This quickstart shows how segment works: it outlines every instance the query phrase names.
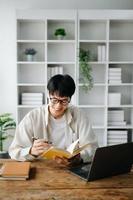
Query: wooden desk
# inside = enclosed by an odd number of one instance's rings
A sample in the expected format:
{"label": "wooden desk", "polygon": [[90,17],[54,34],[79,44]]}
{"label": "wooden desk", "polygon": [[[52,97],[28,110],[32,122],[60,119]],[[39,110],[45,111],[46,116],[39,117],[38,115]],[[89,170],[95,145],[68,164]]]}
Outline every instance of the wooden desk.
{"label": "wooden desk", "polygon": [[[40,200],[133,200],[133,170],[131,173],[108,178],[86,183],[85,181],[76,176],[72,174],[67,170],[62,167],[60,167],[52,161],[46,161],[38,161],[32,162],[31,178],[26,181],[0,181],[0,200],[9,200],[7,199],[16,200],[35,200],[33,199]],[[6,161],[0,160],[1,163]]]}

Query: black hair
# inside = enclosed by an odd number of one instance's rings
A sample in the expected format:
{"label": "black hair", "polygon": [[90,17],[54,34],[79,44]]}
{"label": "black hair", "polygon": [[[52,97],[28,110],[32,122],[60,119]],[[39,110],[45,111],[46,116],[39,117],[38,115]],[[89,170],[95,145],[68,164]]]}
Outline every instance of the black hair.
{"label": "black hair", "polygon": [[49,82],[48,80],[47,88],[50,94],[54,94],[55,92],[58,96],[62,97],[67,96],[65,97],[70,97],[70,99],[73,94],[74,94],[75,90],[76,86],[75,88],[75,83],[73,79],[70,75],[67,74],[65,75],[58,74],[50,78]]}

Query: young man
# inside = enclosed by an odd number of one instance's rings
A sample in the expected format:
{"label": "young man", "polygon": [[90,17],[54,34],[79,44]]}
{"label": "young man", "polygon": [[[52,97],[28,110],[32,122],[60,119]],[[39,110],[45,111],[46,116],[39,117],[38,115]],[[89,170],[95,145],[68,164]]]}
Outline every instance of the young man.
{"label": "young man", "polygon": [[[47,87],[49,94],[49,104],[45,106],[40,107],[29,112],[20,123],[17,128],[14,139],[9,149],[9,153],[12,159],[15,159],[20,161],[31,160],[35,159],[39,156],[46,150],[53,145],[60,148],[65,149],[73,142],[79,138],[79,146],[88,143],[92,143],[91,147],[84,150],[79,155],[68,161],[67,159],[63,158],[56,157],[55,160],[59,163],[67,165],[83,161],[85,162],[90,160],[94,152],[97,147],[97,142],[95,136],[92,131],[91,126],[86,116],[76,107],[69,105],[71,98],[75,91],[75,84],[73,79],[68,75],[61,75],[59,74],[52,77],[49,81]],[[37,138],[34,140],[33,142],[33,138]],[[50,141],[53,144],[49,144]]]}

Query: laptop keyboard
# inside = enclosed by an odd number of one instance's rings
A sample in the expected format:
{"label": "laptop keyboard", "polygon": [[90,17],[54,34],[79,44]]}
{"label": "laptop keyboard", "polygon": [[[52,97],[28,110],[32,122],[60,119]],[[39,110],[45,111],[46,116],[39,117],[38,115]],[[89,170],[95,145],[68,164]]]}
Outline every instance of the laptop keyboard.
{"label": "laptop keyboard", "polygon": [[90,169],[90,164],[87,164],[87,165],[75,167],[70,169],[71,172],[85,179],[87,179]]}

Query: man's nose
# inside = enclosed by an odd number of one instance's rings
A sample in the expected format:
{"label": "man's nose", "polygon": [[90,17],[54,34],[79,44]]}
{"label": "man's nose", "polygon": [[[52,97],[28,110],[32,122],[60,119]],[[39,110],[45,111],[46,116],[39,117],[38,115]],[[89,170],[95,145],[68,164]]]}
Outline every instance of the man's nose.
{"label": "man's nose", "polygon": [[62,105],[61,101],[58,101],[57,105],[56,103],[57,107],[62,107]]}

